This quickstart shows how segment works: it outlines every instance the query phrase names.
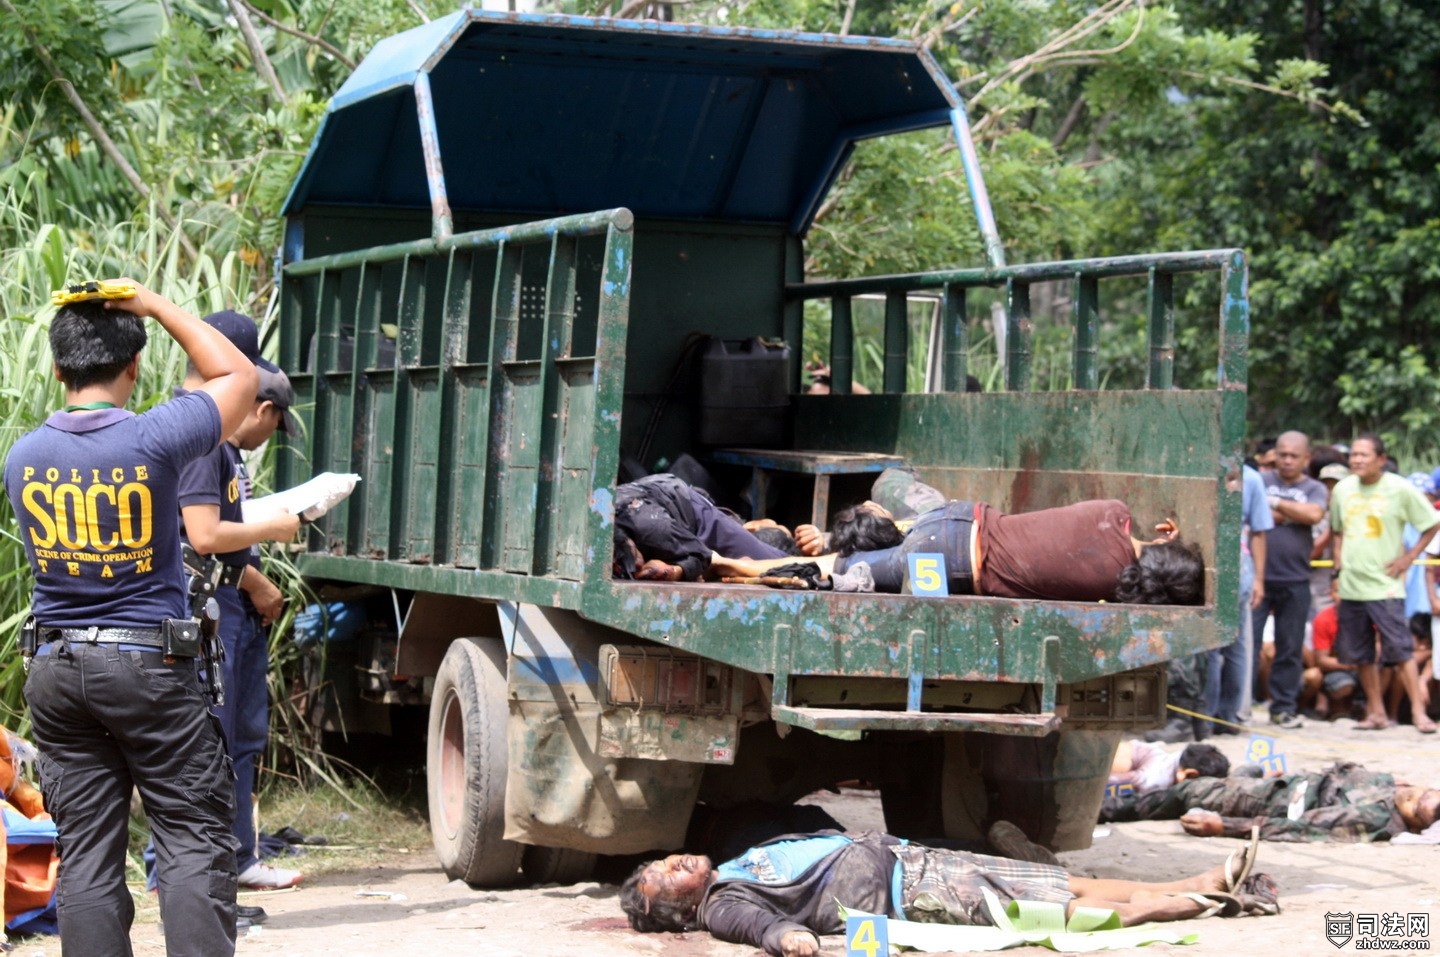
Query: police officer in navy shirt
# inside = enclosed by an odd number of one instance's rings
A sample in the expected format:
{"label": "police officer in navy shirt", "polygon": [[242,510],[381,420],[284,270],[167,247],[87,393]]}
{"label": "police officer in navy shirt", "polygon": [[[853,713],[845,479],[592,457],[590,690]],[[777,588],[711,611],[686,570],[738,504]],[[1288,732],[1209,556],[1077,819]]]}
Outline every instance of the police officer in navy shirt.
{"label": "police officer in navy shirt", "polygon": [[[274,889],[298,885],[303,875],[297,870],[273,867],[259,860],[252,804],[256,765],[268,738],[268,626],[283,610],[282,592],[261,572],[258,542],[290,540],[299,528],[299,516],[286,514],[261,522],[244,522],[241,504],[250,497],[250,479],[240,452],[258,448],[279,428],[290,433],[293,390],[283,372],[259,355],[258,331],[252,319],[232,310],[206,316],[204,321],[224,334],[257,368],[261,379],[256,399],[240,427],[213,451],[189,464],[182,473],[179,494],[184,538],[202,555],[215,555],[224,568],[216,596],[220,609],[219,631],[225,651],[224,671],[225,703],[217,709],[235,771],[233,833],[237,841],[237,878],[242,887]],[[181,394],[200,386],[202,381],[193,367],[188,370]],[[242,908],[240,916],[248,920],[263,919],[263,911]]]}
{"label": "police officer in navy shirt", "polygon": [[[58,901],[63,954],[75,957],[129,956],[133,903],[124,879],[130,794],[138,788],[156,838],[167,954],[223,957],[234,952],[236,884],[229,759],[199,680],[196,659],[163,653],[165,621],[189,619],[178,526],[177,480],[183,467],[237,430],[254,402],[258,378],[254,365],[221,334],[157,294],[127,279],[137,290],[133,299],[74,303],[58,309],[49,333],[57,378],[64,384],[66,407],[16,442],[5,461],[4,480],[35,579],[32,607],[39,641],[26,682],[46,804],[58,827],[61,862]],[[193,393],[137,416],[123,408],[133,393],[146,334],[142,318],[151,316],[182,346],[204,381]]]}

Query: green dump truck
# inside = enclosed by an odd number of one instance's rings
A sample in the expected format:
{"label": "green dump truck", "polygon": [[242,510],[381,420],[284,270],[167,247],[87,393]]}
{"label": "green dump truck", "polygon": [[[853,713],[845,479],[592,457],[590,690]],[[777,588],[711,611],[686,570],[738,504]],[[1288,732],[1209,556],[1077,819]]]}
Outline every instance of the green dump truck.
{"label": "green dump truck", "polygon": [[[325,595],[367,595],[389,620],[331,655],[317,691],[338,703],[337,727],[407,733],[396,708],[428,702],[428,782],[433,840],[447,874],[480,885],[583,877],[598,856],[679,847],[696,803],[788,802],[819,787],[860,779],[879,787],[888,827],[899,834],[975,836],[1003,815],[1052,848],[1086,847],[1117,738],[1162,723],[1167,660],[1225,644],[1237,633],[1240,502],[1224,478],[1238,464],[1245,421],[1246,259],[1237,249],[1006,266],[960,97],[931,56],[911,42],[466,10],[381,42],[336,95],[287,202],[280,318],[281,360],[296,384],[306,434],[280,448],[280,486],[329,470],[362,476],[354,495],[310,529],[299,567]],[[1174,515],[1207,557],[1207,601],[1188,607],[791,591],[713,583],[644,584],[611,577],[615,485],[625,461],[675,461],[685,454],[754,495],[750,507],[821,520],[889,463],[904,462],[944,493],[1017,512],[1105,496],[1126,500],[1140,522]],[[803,268],[807,230],[857,143],[936,126],[953,131],[989,261],[910,275],[807,281]],[[1097,346],[1106,289],[1120,282],[1145,316],[1150,360],[1137,387],[1102,389]],[[1062,289],[1073,317],[1073,389],[1040,392],[1031,385],[1032,290]],[[1176,385],[1176,282],[1212,272],[1206,317],[1219,387],[1188,389]],[[965,392],[972,312],[991,299],[1004,314],[1004,389]],[[695,386],[700,354],[780,372],[781,389]],[[829,394],[800,394],[807,308],[828,320]],[[880,315],[884,373],[870,394],[853,394],[861,312]],[[929,355],[926,389],[906,390],[911,354]],[[933,317],[926,337],[909,330],[917,302]]]}

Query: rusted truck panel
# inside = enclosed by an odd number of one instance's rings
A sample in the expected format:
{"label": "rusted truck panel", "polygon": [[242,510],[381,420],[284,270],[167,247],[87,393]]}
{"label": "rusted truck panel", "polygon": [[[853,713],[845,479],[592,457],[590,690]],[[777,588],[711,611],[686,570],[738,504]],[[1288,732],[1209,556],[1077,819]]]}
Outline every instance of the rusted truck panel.
{"label": "rusted truck panel", "polygon": [[[1233,249],[1006,266],[958,95],[926,51],[899,41],[465,11],[381,43],[337,95],[290,197],[281,293],[281,357],[297,387],[306,435],[280,450],[282,484],[325,470],[360,473],[357,493],[310,529],[301,569],[321,588],[368,588],[396,617],[358,657],[369,676],[356,700],[405,703],[427,697],[432,830],[446,872],[478,884],[580,877],[597,855],[679,846],[695,802],[785,801],[844,779],[878,784],[890,828],[901,834],[975,836],[1002,813],[1056,848],[1086,845],[1115,740],[1164,715],[1164,662],[1226,643],[1238,629],[1239,495],[1225,488],[1243,439],[1248,312],[1245,255]],[[1125,499],[1140,522],[1173,514],[1208,559],[1205,605],[1182,607],[776,591],[752,586],[629,583],[612,579],[613,492],[625,456],[673,461],[684,452],[705,460],[740,487],[786,468],[816,485],[808,500],[781,489],[796,516],[824,515],[863,478],[868,462],[903,461],[944,493],[1018,512],[1100,497]],[[907,275],[807,282],[801,272],[807,227],[857,141],[936,126],[955,132],[988,252],[986,265]],[[677,389],[699,336],[789,343],[782,449],[723,451],[700,445],[702,407],[695,389]],[[1145,311],[1149,356],[1141,388],[1102,391],[1097,345],[1110,288],[1123,283]],[[1217,388],[1177,388],[1176,280],[1213,273]],[[1032,383],[1032,289],[1062,283],[1073,306],[1073,388],[1046,393]],[[966,394],[971,302],[998,295],[1005,308],[1005,390]],[[884,300],[883,390],[852,395],[857,302]],[[934,392],[905,392],[910,304],[935,301]],[[828,309],[831,395],[799,395],[803,315]]]}

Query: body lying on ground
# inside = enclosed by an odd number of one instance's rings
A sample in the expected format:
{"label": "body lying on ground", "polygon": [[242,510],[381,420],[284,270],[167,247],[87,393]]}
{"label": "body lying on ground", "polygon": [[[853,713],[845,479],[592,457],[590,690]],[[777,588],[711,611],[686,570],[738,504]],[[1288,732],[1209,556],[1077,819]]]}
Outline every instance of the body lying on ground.
{"label": "body lying on ground", "polygon": [[1161,745],[1137,739],[1121,741],[1116,751],[1107,783],[1111,785],[1129,785],[1136,794],[1168,789],[1176,783],[1199,777],[1225,778],[1229,773],[1230,767],[1229,760],[1213,745],[1193,743],[1178,751],[1170,751]]}
{"label": "body lying on ground", "polygon": [[1062,867],[925,847],[886,834],[824,832],[784,836],[757,846],[717,867],[707,857],[678,854],[640,866],[624,883],[619,897],[633,928],[647,932],[703,929],[723,940],[757,946],[778,957],[808,957],[819,952],[818,935],[839,933],[843,928],[836,905],[920,922],[992,925],[982,892],[988,888],[1002,904],[1015,900],[1048,901],[1065,905],[1068,914],[1081,906],[1115,910],[1125,926],[1151,921],[1182,920],[1215,914],[1272,913],[1278,911],[1274,883],[1265,874],[1249,875],[1254,849],[1240,852],[1223,866],[1181,881],[1154,883],[1070,876]]}
{"label": "body lying on ground", "polygon": [[1357,763],[1339,762],[1320,772],[1287,774],[1271,777],[1199,778],[1181,781],[1166,790],[1106,800],[1101,816],[1104,821],[1149,820],[1179,820],[1188,833],[1198,836],[1246,836],[1256,825],[1263,840],[1294,842],[1364,842],[1386,840],[1406,831],[1419,832],[1434,824],[1440,811],[1440,790],[1397,784],[1392,775],[1368,771]]}

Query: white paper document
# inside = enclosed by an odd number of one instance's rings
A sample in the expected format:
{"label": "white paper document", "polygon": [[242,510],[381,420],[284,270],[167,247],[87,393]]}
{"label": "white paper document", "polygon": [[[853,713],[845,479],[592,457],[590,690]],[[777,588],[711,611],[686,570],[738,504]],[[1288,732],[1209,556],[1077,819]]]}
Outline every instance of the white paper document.
{"label": "white paper document", "polygon": [[350,494],[361,477],[357,474],[324,472],[293,488],[242,502],[242,515],[245,522],[264,521],[283,513],[298,514],[304,521],[315,521]]}

